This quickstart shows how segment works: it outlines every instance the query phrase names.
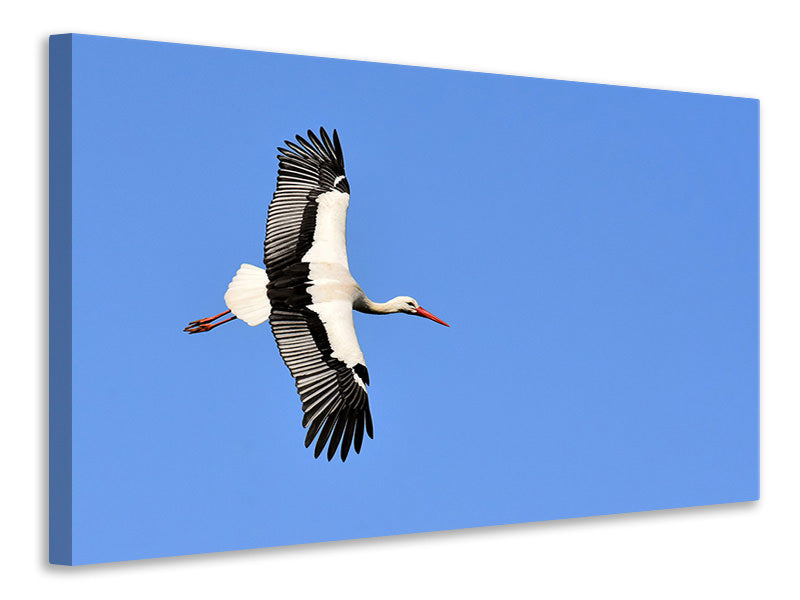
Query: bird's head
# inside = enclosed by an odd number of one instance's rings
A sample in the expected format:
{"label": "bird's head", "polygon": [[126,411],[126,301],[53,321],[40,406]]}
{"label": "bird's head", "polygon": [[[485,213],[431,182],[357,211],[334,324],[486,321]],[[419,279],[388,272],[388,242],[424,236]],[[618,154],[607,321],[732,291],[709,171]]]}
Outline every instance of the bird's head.
{"label": "bird's head", "polygon": [[407,296],[398,296],[390,301],[389,304],[391,308],[394,312],[398,312],[425,317],[436,322],[449,327],[447,323],[432,314],[420,306],[418,302],[414,298]]}

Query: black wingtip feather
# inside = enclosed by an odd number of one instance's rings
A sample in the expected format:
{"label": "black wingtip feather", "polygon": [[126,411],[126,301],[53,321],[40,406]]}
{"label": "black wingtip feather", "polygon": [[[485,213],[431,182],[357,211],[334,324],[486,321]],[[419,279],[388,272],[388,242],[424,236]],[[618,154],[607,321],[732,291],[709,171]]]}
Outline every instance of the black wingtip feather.
{"label": "black wingtip feather", "polygon": [[327,443],[333,428],[337,420],[337,414],[330,414],[325,421],[316,443],[315,448],[315,458],[318,458]]}
{"label": "black wingtip feather", "polygon": [[323,142],[325,148],[330,155],[334,158],[336,157],[336,154],[334,146],[330,138],[324,128],[320,127],[320,135]]}
{"label": "black wingtip feather", "polygon": [[364,421],[365,419],[363,410],[358,413],[356,426],[355,431],[354,448],[356,453],[360,453],[362,445],[364,432]]}
{"label": "black wingtip feather", "polygon": [[336,453],[350,415],[350,410],[343,410],[339,415],[335,426],[332,433],[330,441],[328,445],[327,457],[329,461],[334,457]]}
{"label": "black wingtip feather", "polygon": [[336,129],[334,129],[333,136],[333,140],[336,158],[341,168],[344,169],[344,163],[343,152],[339,138],[338,133]]}
{"label": "black wingtip feather", "polygon": [[373,426],[372,419],[370,411],[368,404],[365,408],[366,431],[370,439],[374,439],[373,436]]}
{"label": "black wingtip feather", "polygon": [[313,420],[307,432],[305,440],[305,447],[308,448],[311,444],[316,436],[317,433],[325,420],[323,417]]}
{"label": "black wingtip feather", "polygon": [[347,423],[341,445],[341,459],[343,463],[346,460],[352,443],[353,435],[357,417],[351,413],[348,416]]}
{"label": "black wingtip feather", "polygon": [[309,140],[313,143],[316,148],[319,155],[324,157],[325,153],[325,148],[321,141],[317,137],[312,130],[309,129],[307,133]]}

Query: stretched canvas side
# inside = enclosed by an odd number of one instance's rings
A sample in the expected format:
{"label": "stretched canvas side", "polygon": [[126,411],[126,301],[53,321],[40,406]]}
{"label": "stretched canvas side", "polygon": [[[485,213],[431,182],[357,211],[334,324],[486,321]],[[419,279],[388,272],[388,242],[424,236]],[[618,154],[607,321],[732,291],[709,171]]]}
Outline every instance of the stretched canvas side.
{"label": "stretched canvas side", "polygon": [[50,36],[49,49],[49,313],[49,544],[49,561],[55,564],[72,564],[72,372],[71,365],[72,219],[72,34]]}

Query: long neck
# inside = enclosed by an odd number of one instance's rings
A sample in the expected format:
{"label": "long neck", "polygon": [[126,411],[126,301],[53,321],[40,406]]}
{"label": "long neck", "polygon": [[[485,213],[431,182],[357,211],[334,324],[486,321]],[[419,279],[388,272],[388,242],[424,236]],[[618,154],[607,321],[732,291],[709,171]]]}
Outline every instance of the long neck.
{"label": "long neck", "polygon": [[354,301],[354,309],[360,312],[371,314],[391,314],[397,312],[396,308],[393,307],[391,301],[382,303],[377,303],[372,301],[362,292],[361,296]]}

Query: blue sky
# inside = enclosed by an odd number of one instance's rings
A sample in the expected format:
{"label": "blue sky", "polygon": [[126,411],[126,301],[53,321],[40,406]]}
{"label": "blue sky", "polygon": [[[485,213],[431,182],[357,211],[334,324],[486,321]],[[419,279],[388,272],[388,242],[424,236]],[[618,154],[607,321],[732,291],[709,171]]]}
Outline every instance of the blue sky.
{"label": "blue sky", "polygon": [[[754,100],[76,35],[73,48],[73,559],[79,564],[749,500],[758,497],[758,103]],[[452,328],[403,315],[354,317],[370,374],[375,437],[345,463],[316,460],[303,443],[300,401],[267,325],[251,328],[237,321],[209,334],[190,336],[181,331],[190,320],[224,311],[222,295],[240,263],[261,264],[266,211],[276,179],[276,147],[285,139],[321,125],[340,132],[351,191],[348,243],[351,271],[370,297],[379,302],[400,294],[413,296]]]}

